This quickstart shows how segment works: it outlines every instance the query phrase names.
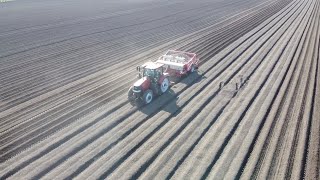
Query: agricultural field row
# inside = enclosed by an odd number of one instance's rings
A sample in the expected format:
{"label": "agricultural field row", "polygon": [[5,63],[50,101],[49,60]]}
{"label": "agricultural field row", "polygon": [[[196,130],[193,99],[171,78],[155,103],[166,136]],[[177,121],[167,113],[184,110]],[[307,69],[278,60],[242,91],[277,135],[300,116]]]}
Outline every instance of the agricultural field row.
{"label": "agricultural field row", "polygon": [[[193,2],[172,1],[165,4],[158,2],[130,9],[123,9],[111,13],[60,22],[18,28],[13,24],[0,32],[0,39],[4,39],[8,46],[0,51],[0,94],[0,179],[12,178],[43,179],[183,179],[319,179],[320,93],[319,55],[320,49],[319,0],[280,0],[258,1],[242,0],[238,1],[211,2],[203,1],[195,6]],[[137,80],[135,67],[147,61],[156,59],[168,49],[174,49],[195,52],[201,60],[199,70],[172,84],[170,90],[143,107],[132,106],[127,100],[127,92],[132,83]],[[106,31],[104,23],[110,19],[110,29]],[[144,15],[149,12],[156,14],[153,19]],[[169,12],[165,15],[161,13],[165,8]],[[115,3],[113,9],[122,7]],[[55,31],[68,32],[54,34]]]}

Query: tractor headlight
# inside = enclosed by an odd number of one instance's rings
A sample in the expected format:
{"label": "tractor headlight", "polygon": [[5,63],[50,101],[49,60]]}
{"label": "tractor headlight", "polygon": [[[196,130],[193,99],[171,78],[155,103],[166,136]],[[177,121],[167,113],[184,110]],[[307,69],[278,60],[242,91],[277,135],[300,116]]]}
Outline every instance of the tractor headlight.
{"label": "tractor headlight", "polygon": [[139,86],[134,86],[133,88],[133,92],[138,93],[142,92],[141,91],[141,87]]}

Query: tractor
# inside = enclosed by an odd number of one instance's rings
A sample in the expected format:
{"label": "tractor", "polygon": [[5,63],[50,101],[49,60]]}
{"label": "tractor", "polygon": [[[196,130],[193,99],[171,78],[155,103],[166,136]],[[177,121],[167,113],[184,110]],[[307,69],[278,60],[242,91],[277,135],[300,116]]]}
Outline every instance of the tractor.
{"label": "tractor", "polygon": [[183,51],[169,50],[155,62],[147,62],[140,67],[137,67],[138,75],[139,80],[135,82],[133,86],[131,86],[128,92],[128,98],[129,102],[133,105],[138,105],[148,104],[152,101],[155,96],[158,96],[164,93],[169,89],[170,85],[169,77],[178,77],[178,78],[186,76],[189,74],[194,72],[196,68],[198,68],[199,59],[195,53],[185,52]]}
{"label": "tractor", "polygon": [[128,92],[128,98],[129,102],[133,105],[138,105],[148,104],[152,101],[155,96],[158,96],[164,93],[168,90],[170,86],[170,82],[167,74],[165,73],[164,64],[155,62],[147,62],[140,67],[139,65],[137,68],[139,80],[134,83],[130,88]]}

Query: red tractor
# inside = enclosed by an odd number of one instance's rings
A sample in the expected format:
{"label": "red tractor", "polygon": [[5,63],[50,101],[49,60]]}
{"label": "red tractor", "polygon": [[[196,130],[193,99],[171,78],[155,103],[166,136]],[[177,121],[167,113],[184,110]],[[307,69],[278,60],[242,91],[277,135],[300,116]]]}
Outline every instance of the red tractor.
{"label": "red tractor", "polygon": [[169,50],[166,54],[162,56],[155,62],[148,62],[137,68],[139,72],[139,80],[135,82],[133,86],[129,88],[128,95],[128,99],[131,104],[136,105],[149,104],[153,100],[154,96],[158,96],[164,93],[169,89],[170,85],[169,76],[173,76],[180,77],[190,73],[194,72],[198,65],[199,60],[194,53],[190,53],[181,51],[177,51]]}
{"label": "red tractor", "polygon": [[156,62],[148,62],[139,67],[137,67],[137,69],[140,73],[139,74],[139,80],[135,82],[133,86],[129,89],[128,93],[128,97],[129,101],[133,104],[139,104],[143,103],[146,104],[150,103],[155,95],[160,95],[164,93],[169,89],[170,83],[169,79],[168,78],[164,73],[164,65]]}

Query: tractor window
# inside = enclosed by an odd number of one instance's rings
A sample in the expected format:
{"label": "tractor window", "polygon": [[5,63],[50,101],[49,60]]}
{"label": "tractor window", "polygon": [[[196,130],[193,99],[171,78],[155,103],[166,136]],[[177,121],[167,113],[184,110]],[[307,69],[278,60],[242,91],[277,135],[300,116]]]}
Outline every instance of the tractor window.
{"label": "tractor window", "polygon": [[161,68],[155,70],[155,78],[157,79],[161,76],[162,72],[162,68],[160,69]]}
{"label": "tractor window", "polygon": [[146,76],[150,77],[154,77],[155,73],[154,75],[154,70],[152,69],[145,69],[144,74]]}
{"label": "tractor window", "polygon": [[157,70],[156,68],[156,73],[159,75],[163,74],[162,73],[162,68],[158,68]]}

